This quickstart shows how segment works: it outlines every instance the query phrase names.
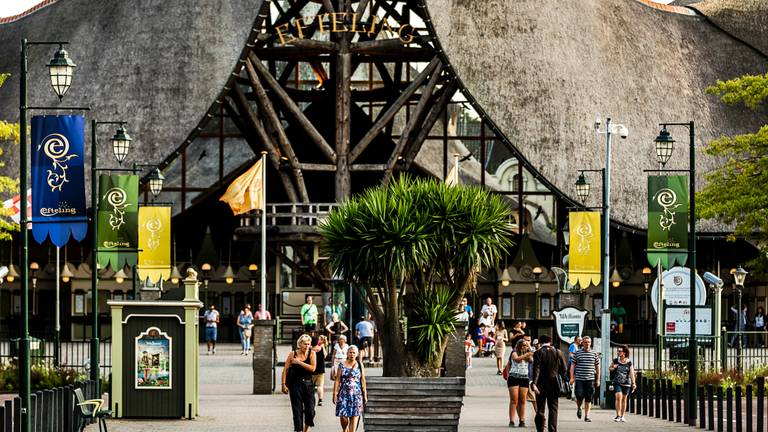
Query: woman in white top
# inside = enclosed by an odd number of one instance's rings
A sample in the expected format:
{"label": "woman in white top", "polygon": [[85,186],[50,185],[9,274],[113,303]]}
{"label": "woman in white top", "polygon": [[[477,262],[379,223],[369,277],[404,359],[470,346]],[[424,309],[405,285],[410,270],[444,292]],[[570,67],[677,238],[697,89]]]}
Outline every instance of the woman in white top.
{"label": "woman in white top", "polygon": [[347,343],[347,339],[345,335],[340,335],[336,344],[334,344],[333,351],[333,363],[331,371],[331,379],[335,379],[337,366],[342,363],[346,359],[349,346]]}
{"label": "woman in white top", "polygon": [[516,411],[519,419],[518,427],[525,427],[525,409],[526,399],[529,388],[528,364],[533,361],[533,354],[530,350],[530,346],[528,342],[521,338],[515,346],[513,351],[506,366],[509,375],[507,381],[510,400],[509,405],[509,427],[515,426],[514,421]]}

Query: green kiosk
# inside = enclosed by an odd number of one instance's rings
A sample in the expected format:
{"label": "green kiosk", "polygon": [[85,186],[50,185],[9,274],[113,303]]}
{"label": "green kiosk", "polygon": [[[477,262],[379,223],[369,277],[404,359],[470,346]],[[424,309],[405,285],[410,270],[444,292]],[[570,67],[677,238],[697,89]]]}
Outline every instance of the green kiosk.
{"label": "green kiosk", "polygon": [[184,299],[175,301],[150,300],[109,301],[112,321],[112,361],[113,367],[110,403],[115,418],[195,418],[199,413],[198,313],[203,304],[199,301],[197,273],[189,268],[187,277],[184,281]]}

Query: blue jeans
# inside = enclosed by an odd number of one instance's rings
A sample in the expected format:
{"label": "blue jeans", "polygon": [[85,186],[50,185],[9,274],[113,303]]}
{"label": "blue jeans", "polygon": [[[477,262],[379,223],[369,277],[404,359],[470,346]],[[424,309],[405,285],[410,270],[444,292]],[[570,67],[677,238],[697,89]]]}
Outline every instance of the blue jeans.
{"label": "blue jeans", "polygon": [[245,337],[245,329],[241,327],[240,326],[239,330],[241,345],[244,352],[248,351],[250,348],[250,337]]}

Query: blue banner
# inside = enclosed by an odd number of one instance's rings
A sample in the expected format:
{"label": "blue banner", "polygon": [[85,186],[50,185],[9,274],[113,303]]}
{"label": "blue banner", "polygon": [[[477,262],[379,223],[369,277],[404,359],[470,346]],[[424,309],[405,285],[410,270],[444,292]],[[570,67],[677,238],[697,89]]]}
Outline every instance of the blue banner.
{"label": "blue banner", "polygon": [[84,240],[88,230],[85,200],[84,169],[84,136],[85,118],[78,115],[62,115],[58,116],[33,116],[31,120],[32,166],[31,178],[32,192],[32,230],[35,240],[41,244],[49,237],[55,246],[62,247],[69,241],[70,235],[77,241]]}

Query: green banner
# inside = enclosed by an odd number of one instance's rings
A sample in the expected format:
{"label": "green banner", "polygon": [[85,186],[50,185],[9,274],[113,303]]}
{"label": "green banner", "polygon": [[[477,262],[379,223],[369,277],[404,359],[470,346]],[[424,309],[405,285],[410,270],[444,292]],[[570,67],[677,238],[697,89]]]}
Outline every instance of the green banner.
{"label": "green banner", "polygon": [[122,269],[124,265],[134,266],[137,261],[138,235],[138,175],[99,175],[98,233],[98,263],[102,269],[109,265],[116,271]]}
{"label": "green banner", "polygon": [[687,260],[688,246],[688,216],[689,210],[688,201],[687,176],[649,176],[648,181],[648,233],[647,254],[648,262],[655,267],[660,261],[663,268],[668,269],[676,265],[684,266]]}

